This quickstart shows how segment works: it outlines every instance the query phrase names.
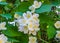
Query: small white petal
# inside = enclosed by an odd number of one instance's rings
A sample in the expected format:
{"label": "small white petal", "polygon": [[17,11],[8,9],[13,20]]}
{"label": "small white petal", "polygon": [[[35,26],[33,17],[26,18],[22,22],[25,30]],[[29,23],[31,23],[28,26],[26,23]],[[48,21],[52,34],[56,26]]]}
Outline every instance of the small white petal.
{"label": "small white petal", "polygon": [[4,22],[0,23],[0,30],[6,30],[8,28],[5,27],[6,23],[7,22]]}
{"label": "small white petal", "polygon": [[29,43],[37,43],[36,40],[37,42],[37,38],[32,36],[30,36],[29,39]]}
{"label": "small white petal", "polygon": [[33,7],[34,5],[35,8],[39,8],[40,7],[42,3],[37,1],[34,1]]}
{"label": "small white petal", "polygon": [[35,7],[34,6],[30,6],[29,8],[33,14],[35,11]]}
{"label": "small white petal", "polygon": [[54,25],[57,29],[60,28],[60,21],[57,21]]}
{"label": "small white petal", "polygon": [[60,39],[60,31],[57,31],[56,38]]}

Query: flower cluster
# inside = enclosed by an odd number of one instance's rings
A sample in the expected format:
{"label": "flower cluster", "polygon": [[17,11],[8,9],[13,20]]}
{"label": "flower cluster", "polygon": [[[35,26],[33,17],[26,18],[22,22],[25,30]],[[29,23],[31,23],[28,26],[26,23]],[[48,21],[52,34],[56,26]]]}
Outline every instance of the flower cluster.
{"label": "flower cluster", "polygon": [[[19,20],[19,16],[17,20],[18,21],[16,21],[18,25],[17,25],[19,29],[19,31],[24,32],[26,34],[27,33],[31,34],[36,35],[36,32],[39,31],[39,18],[38,20],[39,14],[33,13],[32,13],[29,11],[28,10],[25,14],[24,12],[22,18],[21,16]],[[15,18],[16,18],[16,17],[15,16]]]}
{"label": "flower cluster", "polygon": [[[32,35],[30,34],[35,35],[36,35],[39,30],[40,30],[39,25],[39,18],[38,20],[39,14],[37,14],[35,13],[35,9],[40,7],[42,3],[37,1],[34,1],[34,4],[28,8],[32,11],[28,11],[24,13],[23,12],[23,16],[19,16],[21,15],[15,13],[14,17],[18,20],[15,20],[16,24],[18,27],[18,31],[23,32],[25,33],[23,34],[27,34]],[[33,36],[29,36],[29,43],[37,43],[36,40],[37,42],[37,38]]]}

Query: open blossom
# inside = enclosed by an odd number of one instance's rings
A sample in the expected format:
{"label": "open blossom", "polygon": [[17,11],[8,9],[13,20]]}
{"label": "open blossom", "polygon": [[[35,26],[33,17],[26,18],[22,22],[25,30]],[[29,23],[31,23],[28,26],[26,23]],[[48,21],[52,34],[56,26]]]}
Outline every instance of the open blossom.
{"label": "open blossom", "polygon": [[28,19],[31,18],[32,14],[30,11],[27,11],[27,13],[23,13],[23,15],[24,19]]}
{"label": "open blossom", "polygon": [[60,21],[58,21],[54,24],[56,28],[60,28]]}
{"label": "open blossom", "polygon": [[37,43],[37,38],[36,37],[30,36],[29,39],[29,43]]}
{"label": "open blossom", "polygon": [[20,19],[18,19],[17,22],[19,25],[23,25],[27,24],[27,20],[22,18]]}
{"label": "open blossom", "polygon": [[34,21],[39,23],[39,18],[38,20],[39,14],[33,14],[32,18]]}
{"label": "open blossom", "polygon": [[60,39],[60,31],[57,31],[56,38]]}
{"label": "open blossom", "polygon": [[23,31],[25,32],[23,33],[28,33],[29,30],[28,29],[27,25],[25,25]]}
{"label": "open blossom", "polygon": [[34,1],[33,7],[34,6],[35,8],[39,8],[42,4],[42,2]]}
{"label": "open blossom", "polygon": [[31,22],[29,23],[28,24],[28,28],[30,31],[34,31],[33,27],[33,23]]}
{"label": "open blossom", "polygon": [[34,13],[36,8],[37,8],[41,7],[42,3],[43,2],[34,1],[34,4],[33,5],[29,7],[29,11],[30,9],[32,13]]}
{"label": "open blossom", "polygon": [[19,31],[24,32],[24,34],[27,34],[29,30],[28,29],[27,25],[21,25],[17,28],[19,28]]}
{"label": "open blossom", "polygon": [[8,39],[4,34],[1,34],[0,37],[0,43],[6,43]]}
{"label": "open blossom", "polygon": [[6,30],[8,28],[5,27],[6,23],[7,22],[4,22],[0,23],[0,30]]}
{"label": "open blossom", "polygon": [[33,31],[29,31],[29,34],[36,35],[37,33],[35,30]]}

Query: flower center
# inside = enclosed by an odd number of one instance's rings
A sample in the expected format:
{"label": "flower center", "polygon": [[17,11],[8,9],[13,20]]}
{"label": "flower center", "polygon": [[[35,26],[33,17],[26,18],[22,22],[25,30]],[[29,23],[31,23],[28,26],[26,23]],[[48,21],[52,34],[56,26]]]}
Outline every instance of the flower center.
{"label": "flower center", "polygon": [[3,40],[0,40],[0,43],[3,43]]}

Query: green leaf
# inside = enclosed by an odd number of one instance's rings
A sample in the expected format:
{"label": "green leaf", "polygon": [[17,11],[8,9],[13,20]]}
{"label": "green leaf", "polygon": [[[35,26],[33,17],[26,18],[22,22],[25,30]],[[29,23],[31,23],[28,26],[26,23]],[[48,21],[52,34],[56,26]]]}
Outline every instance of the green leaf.
{"label": "green leaf", "polygon": [[24,14],[21,12],[14,12],[17,14],[21,16]]}
{"label": "green leaf", "polygon": [[51,0],[51,4],[56,6],[60,5],[60,0],[55,0],[53,1]]}
{"label": "green leaf", "polygon": [[0,5],[7,5],[9,3],[4,2],[0,2]]}
{"label": "green leaf", "polygon": [[22,35],[24,36],[19,37],[20,43],[28,43],[29,39],[28,35],[26,34]]}
{"label": "green leaf", "polygon": [[17,28],[12,25],[7,24],[9,25],[7,25],[7,30],[4,30],[1,32],[7,36],[12,37],[21,36],[22,34],[23,33],[19,33],[18,30],[14,29]]}
{"label": "green leaf", "polygon": [[20,36],[18,32],[15,32],[15,31],[11,29],[7,29],[7,30],[1,32],[4,34],[10,37],[13,37]]}
{"label": "green leaf", "polygon": [[35,10],[37,11],[34,12],[39,13],[50,12],[51,10],[52,5],[48,4],[41,4],[43,5],[39,8]]}
{"label": "green leaf", "polygon": [[14,42],[18,42],[20,41],[13,38],[8,38],[8,41],[12,42],[10,41]]}
{"label": "green leaf", "polygon": [[0,14],[0,16],[5,17],[7,19],[11,19],[12,18],[11,14]]}
{"label": "green leaf", "polygon": [[54,38],[56,33],[56,28],[55,30],[54,25],[53,27],[51,23],[51,25],[49,24],[47,29],[47,33],[48,39],[50,39]]}
{"label": "green leaf", "polygon": [[[42,28],[46,30],[45,28],[47,28],[47,36],[48,36],[48,39],[51,39],[54,38],[55,34],[56,34],[56,31],[54,27],[54,23],[55,21],[53,21],[53,19],[49,15],[46,15],[46,13],[43,14],[40,14],[40,17],[39,18],[40,18],[40,23],[42,25],[41,28]],[[44,23],[46,23],[44,24]],[[45,25],[45,26],[44,26]]]}
{"label": "green leaf", "polygon": [[52,19],[50,16],[45,13],[44,14],[40,14],[40,17],[39,17],[41,25],[43,23],[47,23],[51,21]]}
{"label": "green leaf", "polygon": [[29,8],[29,6],[33,5],[29,2],[31,1],[26,1],[28,2],[24,2],[20,3],[20,5],[17,9],[16,11],[20,12],[18,11],[22,12],[26,12]]}

